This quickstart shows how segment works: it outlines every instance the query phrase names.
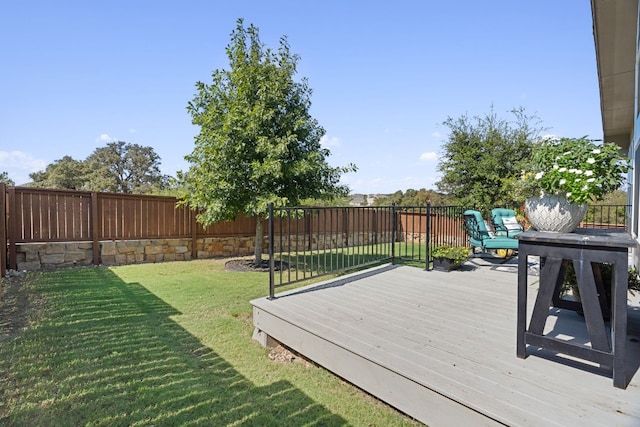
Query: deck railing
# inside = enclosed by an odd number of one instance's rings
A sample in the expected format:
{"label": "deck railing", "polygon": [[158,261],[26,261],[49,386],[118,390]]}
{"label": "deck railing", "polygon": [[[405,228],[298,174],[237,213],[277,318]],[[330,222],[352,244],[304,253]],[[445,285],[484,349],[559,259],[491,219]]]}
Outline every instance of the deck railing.
{"label": "deck railing", "polygon": [[[432,262],[429,255],[432,248],[441,245],[469,246],[468,237],[464,229],[463,208],[456,206],[433,206],[428,204],[424,206],[345,207],[336,208],[314,207],[278,208],[270,207],[269,219],[270,297],[274,297],[276,288],[321,276],[365,267],[374,264],[404,260],[423,263],[425,270],[431,270]],[[588,228],[626,228],[630,205],[590,205],[586,217],[579,227]]]}
{"label": "deck railing", "polygon": [[394,263],[398,260],[406,260],[423,263],[427,270],[430,266],[429,254],[431,246],[444,244],[469,245],[463,226],[463,208],[452,206],[425,206],[350,207],[336,208],[311,207],[281,208],[270,207],[269,219],[270,297],[274,296],[276,288],[300,281],[384,262]]}
{"label": "deck railing", "polygon": [[579,227],[586,228],[609,229],[626,229],[631,211],[631,205],[589,205],[584,219]]}

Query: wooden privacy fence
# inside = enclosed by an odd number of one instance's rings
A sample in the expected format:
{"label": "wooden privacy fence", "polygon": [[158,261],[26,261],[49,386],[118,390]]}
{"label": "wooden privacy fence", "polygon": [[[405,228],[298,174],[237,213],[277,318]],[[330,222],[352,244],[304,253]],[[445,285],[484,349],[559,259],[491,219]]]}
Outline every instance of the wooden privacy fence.
{"label": "wooden privacy fence", "polygon": [[[191,239],[191,258],[198,258],[195,239],[235,236],[255,237],[256,218],[240,216],[234,221],[223,221],[204,227],[196,221],[196,212],[184,207],[177,206],[177,199],[173,197],[42,189],[23,187],[10,187],[0,184],[0,216],[0,242],[6,250],[0,250],[2,263],[0,272],[3,276],[7,269],[17,269],[17,245],[36,243],[61,242],[92,242],[93,264],[100,264],[100,242],[122,240],[165,239]],[[303,228],[306,232],[324,234],[326,230],[341,230],[348,235],[347,230],[364,231],[372,227],[376,229],[384,223],[363,215],[355,216],[345,214],[344,208],[323,209],[312,221],[307,217],[306,222],[287,221],[285,232],[300,232]],[[263,230],[267,229],[266,221]]]}
{"label": "wooden privacy fence", "polygon": [[[196,213],[185,207],[178,207],[176,197],[136,195],[108,193],[42,189],[23,187],[9,187],[0,183],[0,214],[4,221],[0,221],[0,243],[6,247],[7,251],[2,250],[2,275],[9,268],[16,268],[16,244],[43,242],[92,242],[94,247],[94,264],[101,263],[98,255],[99,241],[118,240],[163,239],[232,236],[251,236],[255,234],[256,218],[239,217],[234,221],[224,221],[204,227],[196,221]],[[196,258],[195,245],[192,245],[192,257]]]}

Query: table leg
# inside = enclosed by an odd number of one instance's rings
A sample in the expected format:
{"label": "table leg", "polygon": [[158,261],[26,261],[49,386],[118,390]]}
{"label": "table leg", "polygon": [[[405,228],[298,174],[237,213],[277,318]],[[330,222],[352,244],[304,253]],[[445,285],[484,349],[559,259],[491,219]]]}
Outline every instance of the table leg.
{"label": "table leg", "polygon": [[614,264],[614,268],[612,282],[612,312],[611,333],[614,357],[613,360],[613,379],[614,387],[625,389],[627,387],[626,368],[627,313],[628,272],[627,253],[623,253],[620,260]]}
{"label": "table leg", "polygon": [[519,244],[518,263],[518,286],[517,323],[517,357],[523,359],[527,357],[526,350],[525,334],[526,330],[527,304],[527,292],[528,262],[527,245],[522,243]]}

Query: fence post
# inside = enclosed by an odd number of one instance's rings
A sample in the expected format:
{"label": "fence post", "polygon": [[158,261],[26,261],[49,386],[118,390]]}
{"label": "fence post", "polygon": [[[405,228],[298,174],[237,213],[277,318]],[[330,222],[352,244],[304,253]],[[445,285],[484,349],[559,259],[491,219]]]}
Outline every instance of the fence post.
{"label": "fence post", "polygon": [[17,262],[16,255],[17,257],[16,243],[19,234],[18,225],[17,207],[15,193],[15,186],[8,189],[8,205],[9,219],[8,223],[9,257],[9,268],[17,271]]}
{"label": "fence post", "polygon": [[[7,261],[7,226],[6,203],[6,184],[0,182],[0,245],[2,245],[2,248],[0,252],[0,277],[5,277],[6,273]],[[2,294],[2,286],[0,281],[0,299]]]}
{"label": "fence post", "polygon": [[191,237],[192,241],[191,258],[193,259],[197,259],[197,229],[198,223],[197,225],[196,211],[192,209],[193,210],[190,210],[191,215],[191,219],[190,223],[191,227]]}
{"label": "fence post", "polygon": [[396,218],[395,203],[392,203],[391,210],[391,219],[392,223],[391,232],[391,253],[392,265],[395,265],[395,249],[396,223]]}
{"label": "fence post", "polygon": [[91,205],[90,220],[92,236],[93,265],[97,265],[101,264],[100,241],[98,210],[98,192],[91,192]]}
{"label": "fence post", "polygon": [[430,261],[431,261],[430,256],[431,234],[431,205],[428,200],[426,207],[426,253],[425,270],[429,271]]}
{"label": "fence post", "polygon": [[269,202],[268,209],[269,218],[268,219],[268,242],[269,264],[269,299],[275,299],[275,271],[274,248],[274,215],[273,202]]}

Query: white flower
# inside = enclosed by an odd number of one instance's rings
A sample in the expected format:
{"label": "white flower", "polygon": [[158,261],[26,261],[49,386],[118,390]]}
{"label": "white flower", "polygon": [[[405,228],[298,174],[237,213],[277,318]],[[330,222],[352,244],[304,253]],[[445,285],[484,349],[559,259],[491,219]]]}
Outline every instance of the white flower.
{"label": "white flower", "polygon": [[567,171],[570,173],[576,173],[576,169],[574,168],[572,168]]}
{"label": "white flower", "polygon": [[562,173],[562,172],[566,172],[567,170],[567,168],[565,167],[561,167],[558,171]]}
{"label": "white flower", "polygon": [[538,180],[540,180],[542,177],[544,173],[543,172],[539,172],[535,175],[535,179]]}
{"label": "white flower", "polygon": [[593,164],[597,161],[592,157],[589,158],[585,161],[590,164]]}
{"label": "white flower", "polygon": [[587,182],[590,183],[595,182],[595,178],[591,178],[587,179]]}
{"label": "white flower", "polygon": [[566,184],[567,180],[566,182],[566,179],[560,179],[559,184],[562,185]]}
{"label": "white flower", "polygon": [[600,154],[601,152],[601,150],[599,149],[593,149],[592,152],[594,154]]}
{"label": "white flower", "polygon": [[588,190],[589,186],[587,185],[586,185],[582,187],[581,191],[585,191]]}
{"label": "white flower", "polygon": [[587,176],[592,176],[594,172],[590,170],[588,170],[584,172],[584,175]]}
{"label": "white flower", "polygon": [[571,196],[573,194],[571,192],[567,192],[566,195],[567,198]]}
{"label": "white flower", "polygon": [[576,169],[575,172],[577,174],[582,174],[583,172],[582,170],[578,169]]}
{"label": "white flower", "polygon": [[555,170],[559,169],[559,167],[556,163],[555,165],[554,163],[553,168]]}

